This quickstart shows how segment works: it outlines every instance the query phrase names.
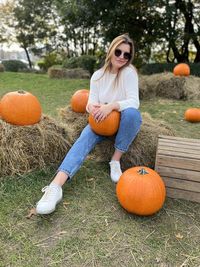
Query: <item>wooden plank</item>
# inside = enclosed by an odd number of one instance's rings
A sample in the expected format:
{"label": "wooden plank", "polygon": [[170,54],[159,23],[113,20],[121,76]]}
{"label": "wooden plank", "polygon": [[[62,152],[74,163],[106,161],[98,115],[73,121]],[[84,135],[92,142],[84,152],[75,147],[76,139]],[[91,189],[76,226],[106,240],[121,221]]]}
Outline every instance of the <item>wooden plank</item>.
{"label": "wooden plank", "polygon": [[200,203],[200,194],[196,192],[193,192],[182,190],[170,188],[166,188],[168,198],[169,197],[174,198],[183,199],[196,202]]}
{"label": "wooden plank", "polygon": [[200,152],[199,154],[195,153],[194,154],[192,153],[186,152],[188,151],[183,152],[175,151],[159,150],[158,152],[158,156],[162,156],[167,155],[165,156],[180,157],[184,158],[195,159],[200,160]]}
{"label": "wooden plank", "polygon": [[187,141],[189,142],[182,141],[170,140],[172,141],[163,139],[161,141],[159,138],[159,143],[165,145],[165,144],[169,145],[178,144],[185,146],[183,145],[187,146],[196,147],[194,146],[200,147],[200,142],[195,142],[197,143],[191,142]]}
{"label": "wooden plank", "polygon": [[200,140],[198,139],[187,138],[172,136],[160,135],[158,136],[159,140],[164,140],[162,139],[171,140],[184,141],[188,142],[187,141],[196,143],[200,143]]}
{"label": "wooden plank", "polygon": [[159,174],[162,178],[166,186],[167,194],[168,197],[183,199],[193,201],[200,203],[200,139],[195,139],[185,138],[170,136],[165,136],[159,135],[156,156],[155,169]]}
{"label": "wooden plank", "polygon": [[197,146],[193,147],[189,146],[190,147],[182,146],[174,146],[176,145],[171,146],[167,146],[162,144],[158,144],[158,148],[157,151],[159,152],[160,150],[175,151],[189,151],[189,152],[198,154],[200,152],[200,148],[196,147]]}
{"label": "wooden plank", "polygon": [[169,156],[159,155],[156,160],[156,165],[164,166],[168,166],[183,169],[192,170],[196,171],[200,171],[200,162],[199,160],[191,159],[182,158],[174,157],[174,158]]}
{"label": "wooden plank", "polygon": [[179,147],[191,149],[200,150],[200,145],[198,144],[192,143],[194,144],[190,143],[176,142],[170,142],[172,143],[166,142],[162,141],[164,142],[159,141],[158,143],[158,147],[162,145],[162,146],[169,147]]}
{"label": "wooden plank", "polygon": [[162,178],[167,188],[168,187],[176,189],[182,189],[186,191],[199,192],[200,194],[200,183],[198,182],[196,182],[184,180],[166,177],[162,176]]}
{"label": "wooden plank", "polygon": [[160,166],[161,165],[156,165],[155,169],[161,177],[164,176],[180,179],[183,179],[191,181],[195,181],[200,182],[200,172],[195,171],[191,170],[180,169],[176,168]]}

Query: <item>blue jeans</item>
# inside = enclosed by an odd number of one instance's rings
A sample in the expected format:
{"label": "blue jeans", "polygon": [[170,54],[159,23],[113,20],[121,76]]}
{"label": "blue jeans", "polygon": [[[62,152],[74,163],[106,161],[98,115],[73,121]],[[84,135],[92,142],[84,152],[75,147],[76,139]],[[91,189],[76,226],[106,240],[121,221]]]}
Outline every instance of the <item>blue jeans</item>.
{"label": "blue jeans", "polygon": [[[71,179],[79,169],[87,156],[97,143],[99,143],[107,138],[97,134],[92,131],[90,125],[87,125],[83,130],[80,136],[76,141],[68,152],[60,166],[57,171],[65,172]],[[128,108],[120,112],[121,116],[119,128],[115,138],[114,148],[122,152],[126,152],[139,131],[142,121],[140,111],[134,108]]]}

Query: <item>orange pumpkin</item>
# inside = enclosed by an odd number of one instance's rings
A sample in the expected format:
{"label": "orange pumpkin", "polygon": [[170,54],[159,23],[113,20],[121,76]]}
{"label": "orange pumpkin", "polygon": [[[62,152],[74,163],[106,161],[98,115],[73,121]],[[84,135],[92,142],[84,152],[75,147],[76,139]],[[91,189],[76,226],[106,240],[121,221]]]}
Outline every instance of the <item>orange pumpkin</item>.
{"label": "orange pumpkin", "polygon": [[173,70],[174,75],[177,76],[189,76],[190,74],[190,68],[188,64],[184,63],[179,63],[181,64],[176,65]]}
{"label": "orange pumpkin", "polygon": [[71,99],[71,107],[74,112],[85,113],[86,111],[86,107],[88,100],[89,94],[89,90],[85,89],[81,89],[81,90],[76,91],[73,95]]}
{"label": "orange pumpkin", "polygon": [[41,116],[42,112],[41,106],[38,100],[35,96],[28,92],[22,91],[23,90],[19,91],[10,92],[4,95],[1,100],[1,115],[2,119],[9,123],[16,125],[31,125],[36,123],[40,121]]}
{"label": "orange pumpkin", "polygon": [[200,108],[189,108],[185,111],[184,116],[185,120],[191,122],[200,122]]}
{"label": "orange pumpkin", "polygon": [[122,174],[116,187],[116,191],[117,197],[119,201],[123,208],[127,210],[128,212],[133,213],[139,215],[151,215],[155,213],[160,210],[164,203],[166,195],[166,191],[164,183],[158,173],[148,167],[138,166],[137,167],[133,167],[127,170]]}
{"label": "orange pumpkin", "polygon": [[89,116],[89,123],[91,127],[94,132],[100,135],[109,136],[110,136],[114,135],[117,131],[119,127],[120,121],[120,112],[116,111],[112,111],[104,120],[100,122],[96,122],[94,118],[90,113]]}

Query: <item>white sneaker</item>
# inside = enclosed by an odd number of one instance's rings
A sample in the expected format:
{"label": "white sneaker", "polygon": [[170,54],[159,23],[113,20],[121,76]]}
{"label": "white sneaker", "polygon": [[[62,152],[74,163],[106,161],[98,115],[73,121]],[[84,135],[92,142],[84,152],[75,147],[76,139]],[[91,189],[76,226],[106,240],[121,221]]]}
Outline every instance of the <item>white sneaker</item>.
{"label": "white sneaker", "polygon": [[51,183],[50,185],[43,188],[41,192],[45,192],[41,199],[39,201],[36,206],[36,212],[39,214],[48,214],[52,213],[55,209],[57,204],[62,200],[62,187],[54,183]]}
{"label": "white sneaker", "polygon": [[119,181],[120,177],[122,174],[121,168],[120,166],[120,162],[118,161],[112,160],[109,162],[110,166],[110,172],[111,180],[116,183]]}

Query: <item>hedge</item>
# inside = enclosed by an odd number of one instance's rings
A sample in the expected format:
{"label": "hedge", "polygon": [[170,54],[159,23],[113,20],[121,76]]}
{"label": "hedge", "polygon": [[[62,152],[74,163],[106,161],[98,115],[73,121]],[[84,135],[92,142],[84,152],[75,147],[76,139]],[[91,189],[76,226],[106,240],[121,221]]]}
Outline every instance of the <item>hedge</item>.
{"label": "hedge", "polygon": [[96,66],[96,61],[97,61],[95,56],[89,55],[82,55],[84,56],[74,57],[70,58],[65,60],[63,63],[63,68],[72,69],[77,68],[81,68],[85,70],[89,71],[90,75],[92,75],[95,70]]}
{"label": "hedge", "polygon": [[26,64],[19,60],[4,60],[3,62],[2,60],[2,64],[4,65],[6,71],[17,72],[22,70],[26,70],[28,68]]}
{"label": "hedge", "polygon": [[[157,73],[168,72],[173,72],[173,68],[178,64],[176,63],[153,63],[151,64],[147,64],[141,67],[140,69],[140,73],[145,75],[149,75]],[[191,72],[191,76],[192,75],[200,77],[200,63],[189,63],[190,68]]]}

